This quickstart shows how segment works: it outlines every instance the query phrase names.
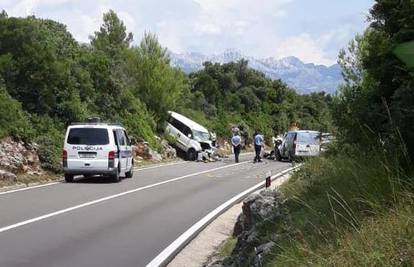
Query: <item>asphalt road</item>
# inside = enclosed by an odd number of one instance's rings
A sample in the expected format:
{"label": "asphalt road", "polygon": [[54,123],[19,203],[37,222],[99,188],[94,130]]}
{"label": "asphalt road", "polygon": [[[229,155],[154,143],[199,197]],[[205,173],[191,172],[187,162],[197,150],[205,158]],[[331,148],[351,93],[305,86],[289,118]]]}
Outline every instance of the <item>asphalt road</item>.
{"label": "asphalt road", "polygon": [[51,266],[62,267],[144,266],[191,226],[221,204],[241,192],[263,180],[266,174],[270,171],[274,174],[291,166],[290,164],[271,161],[254,164],[251,161],[252,156],[242,156],[242,162],[236,166],[231,160],[213,163],[202,163],[188,162],[136,171],[133,178],[124,180],[117,184],[97,178],[79,180],[75,183],[60,183],[44,187],[0,195],[0,267],[16,266],[47,267]]}

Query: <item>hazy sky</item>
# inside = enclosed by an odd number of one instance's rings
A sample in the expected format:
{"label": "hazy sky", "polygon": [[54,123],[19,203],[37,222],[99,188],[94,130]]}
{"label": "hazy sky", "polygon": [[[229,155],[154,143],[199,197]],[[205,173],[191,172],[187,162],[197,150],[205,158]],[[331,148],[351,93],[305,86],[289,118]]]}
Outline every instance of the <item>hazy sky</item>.
{"label": "hazy sky", "polygon": [[275,57],[296,56],[308,63],[335,64],[339,49],[346,46],[356,33],[361,33],[366,26],[366,17],[374,1],[370,0],[174,0],[19,0],[0,0],[0,9],[5,9],[10,16],[21,16],[34,15],[59,21],[65,24],[76,39],[82,42],[88,42],[88,36],[98,29],[102,21],[102,14],[110,9],[114,9],[126,25],[129,32],[133,32],[135,43],[139,42],[144,32],[149,31],[156,33],[162,45],[175,52],[201,52],[206,54],[219,53],[227,49],[237,49],[247,55],[258,57]]}

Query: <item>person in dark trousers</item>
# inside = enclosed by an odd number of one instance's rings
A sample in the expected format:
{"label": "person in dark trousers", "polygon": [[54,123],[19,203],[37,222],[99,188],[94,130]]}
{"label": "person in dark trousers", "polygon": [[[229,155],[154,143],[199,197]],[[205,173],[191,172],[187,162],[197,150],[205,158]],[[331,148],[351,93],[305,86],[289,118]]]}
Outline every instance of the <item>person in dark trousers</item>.
{"label": "person in dark trousers", "polygon": [[231,140],[232,146],[233,144],[233,149],[235,156],[235,162],[238,163],[239,161],[239,156],[241,148],[241,138],[238,130],[234,131],[233,132],[233,136]]}
{"label": "person in dark trousers", "polygon": [[262,162],[260,154],[261,154],[261,150],[263,145],[264,139],[262,135],[261,135],[257,132],[256,131],[253,138],[255,150],[255,155],[256,153],[254,160],[255,164],[257,162]]}

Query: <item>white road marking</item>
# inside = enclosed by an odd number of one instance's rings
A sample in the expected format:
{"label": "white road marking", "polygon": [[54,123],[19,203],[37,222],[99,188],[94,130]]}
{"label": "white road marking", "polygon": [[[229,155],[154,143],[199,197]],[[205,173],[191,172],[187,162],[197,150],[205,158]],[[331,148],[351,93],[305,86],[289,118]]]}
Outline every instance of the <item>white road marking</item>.
{"label": "white road marking", "polygon": [[157,168],[161,167],[177,165],[186,163],[190,163],[187,161],[183,161],[181,162],[176,162],[165,164],[161,164],[153,166],[138,168],[134,168],[134,170],[144,170]]}
{"label": "white road marking", "polygon": [[120,193],[112,195],[98,199],[78,205],[47,214],[34,218],[17,223],[7,226],[0,228],[0,233],[20,227],[26,225],[46,219],[52,217],[85,207],[100,203],[106,201],[124,196],[133,193],[151,188],[165,184],[185,179],[190,177],[199,175],[219,170],[244,164],[249,163],[248,161],[239,163],[228,165],[212,169],[198,172],[178,177],[172,179],[141,187]]}
{"label": "white road marking", "polygon": [[[218,216],[228,209],[230,207],[241,200],[248,195],[254,192],[260,188],[264,186],[264,180],[230,199],[212,211],[200,220],[197,222],[181,235],[159,254],[149,263],[145,267],[154,267],[165,266],[180,250],[184,248],[186,244],[194,238],[198,233]],[[299,167],[292,167],[282,171],[272,176],[272,180],[282,176],[291,171]]]}
{"label": "white road marking", "polygon": [[[63,180],[59,180],[61,181],[47,183],[39,185],[32,186],[28,186],[23,188],[9,190],[3,191],[5,192],[0,192],[0,195],[4,195],[14,193],[28,190],[41,188],[54,185],[60,184],[64,181]],[[168,166],[177,165],[185,163],[189,163],[185,161],[181,162],[177,162],[166,164],[162,164],[154,166],[139,168],[134,168],[134,170],[142,170],[153,169]]]}
{"label": "white road marking", "polygon": [[39,188],[50,186],[54,185],[59,184],[62,182],[60,181],[58,182],[53,182],[39,185],[26,187],[18,189],[12,190],[1,192],[0,191],[0,195],[3,195],[18,192],[34,189]]}

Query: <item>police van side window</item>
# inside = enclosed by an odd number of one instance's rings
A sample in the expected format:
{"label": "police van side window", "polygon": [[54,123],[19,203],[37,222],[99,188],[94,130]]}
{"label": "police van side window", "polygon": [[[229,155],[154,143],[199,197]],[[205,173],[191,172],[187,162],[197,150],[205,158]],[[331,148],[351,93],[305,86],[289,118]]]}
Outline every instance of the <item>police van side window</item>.
{"label": "police van side window", "polygon": [[117,130],[113,130],[113,135],[116,147],[117,145],[118,147],[118,137],[116,131]]}
{"label": "police van side window", "polygon": [[123,130],[123,133],[125,137],[126,145],[128,145],[128,147],[131,143],[131,142],[125,130]]}
{"label": "police van side window", "polygon": [[179,130],[179,122],[175,119],[172,117],[170,117],[169,122],[170,124],[178,130]]}
{"label": "police van side window", "polygon": [[185,133],[186,129],[185,131],[186,126],[181,122],[173,118],[172,119],[171,124],[178,130],[183,133],[185,134]]}
{"label": "police van side window", "polygon": [[183,132],[185,136],[189,136],[190,134],[192,137],[192,132],[190,128],[188,126],[184,126]]}
{"label": "police van side window", "polygon": [[122,130],[118,129],[117,130],[117,131],[119,139],[118,138],[119,142],[119,145],[123,146],[127,145],[126,144],[125,136]]}

